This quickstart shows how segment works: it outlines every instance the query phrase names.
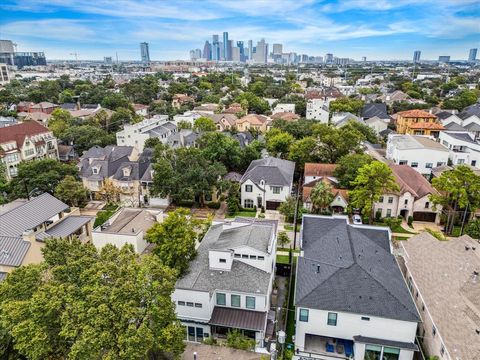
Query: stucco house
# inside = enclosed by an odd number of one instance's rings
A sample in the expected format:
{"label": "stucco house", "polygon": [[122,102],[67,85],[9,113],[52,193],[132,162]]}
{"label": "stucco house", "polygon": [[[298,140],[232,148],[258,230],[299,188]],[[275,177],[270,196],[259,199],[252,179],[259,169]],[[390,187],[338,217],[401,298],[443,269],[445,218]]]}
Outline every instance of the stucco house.
{"label": "stucco house", "polygon": [[434,209],[433,205],[430,199],[430,194],[436,194],[437,190],[433,188],[426,178],[414,169],[407,165],[401,165],[389,164],[394,176],[397,184],[400,188],[399,192],[385,194],[381,196],[378,202],[374,203],[374,211],[380,213],[380,217],[394,217],[401,216],[406,219],[411,215],[414,221],[433,222],[438,224],[440,221],[440,216],[442,207],[439,205]]}
{"label": "stucco house", "polygon": [[291,194],[293,183],[293,178],[295,166],[294,162],[273,157],[267,157],[265,158],[252,161],[241,179],[241,204],[243,208],[263,207],[269,210],[276,210],[281,203]]}
{"label": "stucco house", "polygon": [[276,253],[276,221],[240,218],[236,218],[233,222],[214,222],[209,229],[198,247],[196,258],[191,262],[188,273],[177,281],[172,298],[176,305],[177,316],[186,329],[186,342],[202,342],[206,337],[225,338],[229,330],[238,329],[245,335],[255,340],[257,349],[264,347],[267,334],[268,315],[270,308],[270,298],[273,284]]}
{"label": "stucco house", "polygon": [[415,340],[419,315],[395,258],[392,254],[391,234],[389,228],[349,224],[347,216],[324,216],[304,215],[301,232],[301,252],[297,262],[295,292],[294,296],[296,325],[294,359],[352,359],[356,360],[375,359],[411,360],[418,349]]}

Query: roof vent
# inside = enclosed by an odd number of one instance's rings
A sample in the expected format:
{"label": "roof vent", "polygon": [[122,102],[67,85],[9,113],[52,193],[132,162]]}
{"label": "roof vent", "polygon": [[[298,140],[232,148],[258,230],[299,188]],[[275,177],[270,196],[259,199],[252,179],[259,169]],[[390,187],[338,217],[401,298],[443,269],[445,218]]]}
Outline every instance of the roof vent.
{"label": "roof vent", "polygon": [[472,250],[475,251],[476,249],[476,247],[472,247]]}
{"label": "roof vent", "polygon": [[320,265],[317,265],[316,268],[316,273],[319,273],[320,271]]}
{"label": "roof vent", "polygon": [[469,246],[465,246],[465,250],[467,251],[471,249],[470,248]]}
{"label": "roof vent", "polygon": [[475,332],[476,330],[477,335],[480,335],[480,329],[476,329]]}
{"label": "roof vent", "polygon": [[476,276],[480,275],[479,274],[479,271],[475,270],[474,272],[473,270],[473,275]]}
{"label": "roof vent", "polygon": [[134,233],[135,233],[135,228],[132,228],[131,232]]}

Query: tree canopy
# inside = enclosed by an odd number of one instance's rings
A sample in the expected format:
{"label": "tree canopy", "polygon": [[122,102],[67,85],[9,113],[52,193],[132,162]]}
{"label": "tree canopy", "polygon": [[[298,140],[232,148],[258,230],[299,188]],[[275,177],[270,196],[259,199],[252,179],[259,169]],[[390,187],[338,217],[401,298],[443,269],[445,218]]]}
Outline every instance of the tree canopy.
{"label": "tree canopy", "polygon": [[4,358],[16,357],[15,353],[32,360],[55,359],[143,359],[165,351],[178,358],[183,350],[184,330],[176,319],[174,305],[171,300],[176,278],[175,271],[162,264],[155,255],[139,256],[130,245],[119,249],[109,244],[99,251],[91,244],[83,244],[78,240],[68,240],[50,239],[43,250],[44,263],[37,265],[29,265],[13,271],[0,285],[0,332],[3,336]]}
{"label": "tree canopy", "polygon": [[369,154],[363,154],[354,153],[352,154],[348,154],[340,158],[338,162],[337,161],[337,166],[334,172],[335,177],[339,180],[340,187],[349,189],[352,187],[352,183],[358,175],[358,170],[367,164],[371,163],[373,159]]}

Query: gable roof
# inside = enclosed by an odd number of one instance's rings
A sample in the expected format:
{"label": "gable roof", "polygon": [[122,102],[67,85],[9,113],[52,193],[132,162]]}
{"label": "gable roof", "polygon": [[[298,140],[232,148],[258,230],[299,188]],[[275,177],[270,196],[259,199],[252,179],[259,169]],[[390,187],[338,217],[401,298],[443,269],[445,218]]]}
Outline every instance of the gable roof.
{"label": "gable roof", "polygon": [[461,112],[458,114],[458,118],[459,117],[463,120],[471,116],[475,115],[480,118],[480,103],[476,103],[467,107]]}
{"label": "gable roof", "polygon": [[0,215],[0,236],[21,237],[24,232],[32,229],[45,222],[61,212],[68,210],[69,206],[48,193],[44,193],[36,197],[11,210]]}
{"label": "gable roof", "polygon": [[369,104],[365,104],[361,111],[361,117],[366,118],[371,118],[376,116],[382,119],[390,118],[389,117],[387,113],[387,107],[385,103],[367,103]]}
{"label": "gable roof", "polygon": [[395,177],[396,181],[400,188],[400,194],[407,192],[411,193],[415,199],[421,198],[429,194],[437,194],[437,192],[424,176],[417,171],[413,168],[407,165],[403,165],[389,164]]}
{"label": "gable roof", "polygon": [[431,118],[435,119],[438,117],[424,110],[416,109],[412,109],[414,110],[409,110],[398,112],[397,114],[405,118]]}
{"label": "gable roof", "polygon": [[256,184],[259,184],[261,180],[264,180],[266,184],[273,185],[281,185],[288,186],[292,185],[295,166],[294,162],[273,157],[266,157],[266,158],[255,160],[251,162],[244,175],[242,176],[241,183],[245,182],[246,180],[250,180]]}
{"label": "gable roof", "polygon": [[419,316],[396,261],[390,250],[389,229],[349,225],[346,217],[325,217],[308,215],[303,217],[302,232],[302,248],[305,254],[297,259],[297,280],[295,292],[295,305],[309,308],[369,315],[399,320],[415,322],[419,321]]}
{"label": "gable roof", "polygon": [[[0,265],[7,266],[17,267],[22,265],[23,260],[27,253],[31,245],[29,241],[25,241],[22,237],[2,236],[0,234]],[[2,279],[0,276],[0,282]]]}
{"label": "gable roof", "polygon": [[445,130],[452,131],[467,131],[467,129],[466,129],[460,125],[453,121],[445,125],[444,126]]}
{"label": "gable roof", "polygon": [[0,132],[0,144],[15,141],[18,149],[24,144],[25,138],[36,135],[50,132],[50,130],[36,121],[28,121],[21,123],[2,128]]}
{"label": "gable roof", "polygon": [[335,170],[337,166],[337,164],[315,163],[305,163],[304,174],[305,178],[307,176],[311,176],[332,177]]}

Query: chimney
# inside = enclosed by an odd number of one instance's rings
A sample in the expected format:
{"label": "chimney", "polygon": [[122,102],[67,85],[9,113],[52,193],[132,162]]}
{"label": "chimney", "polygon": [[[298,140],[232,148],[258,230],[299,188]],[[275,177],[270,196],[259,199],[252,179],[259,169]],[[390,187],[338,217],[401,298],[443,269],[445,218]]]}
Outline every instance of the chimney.
{"label": "chimney", "polygon": [[36,240],[35,236],[35,232],[33,230],[29,229],[29,230],[24,231],[22,235],[22,238],[26,241],[31,242],[29,243],[34,243]]}

